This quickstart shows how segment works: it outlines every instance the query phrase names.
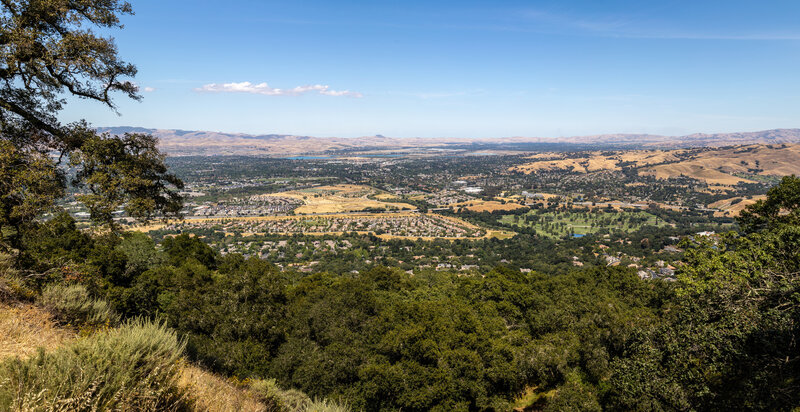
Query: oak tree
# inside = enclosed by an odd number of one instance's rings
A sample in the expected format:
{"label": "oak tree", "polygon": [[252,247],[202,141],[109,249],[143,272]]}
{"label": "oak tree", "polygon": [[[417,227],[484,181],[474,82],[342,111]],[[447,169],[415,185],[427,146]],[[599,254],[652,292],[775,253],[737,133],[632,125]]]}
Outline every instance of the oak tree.
{"label": "oak tree", "polygon": [[[19,231],[53,206],[71,183],[81,191],[79,199],[85,202],[95,220],[114,226],[111,212],[122,208],[131,216],[141,220],[178,214],[183,204],[176,190],[182,188],[182,182],[168,171],[152,136],[134,134],[121,137],[98,133],[83,121],[63,125],[57,117],[70,96],[95,101],[115,111],[113,93],[139,101],[138,87],[130,80],[136,73],[135,66],[120,59],[113,38],[102,36],[95,32],[121,28],[120,16],[133,13],[130,4],[120,0],[0,0],[0,161],[0,247],[14,247],[19,237]],[[67,179],[66,166],[74,167],[74,178]]]}

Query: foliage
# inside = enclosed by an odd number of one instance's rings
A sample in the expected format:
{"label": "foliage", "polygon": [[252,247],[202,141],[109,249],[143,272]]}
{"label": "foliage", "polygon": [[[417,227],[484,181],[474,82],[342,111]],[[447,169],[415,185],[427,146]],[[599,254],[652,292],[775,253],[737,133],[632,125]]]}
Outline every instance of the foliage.
{"label": "foliage", "polygon": [[114,212],[122,207],[129,216],[142,220],[149,220],[156,211],[169,215],[179,215],[182,207],[182,200],[177,192],[170,190],[170,187],[183,188],[182,181],[168,172],[164,162],[164,155],[157,150],[157,140],[151,135],[126,133],[123,137],[112,138],[107,135],[90,137],[70,156],[70,164],[79,168],[74,181],[76,185],[84,185],[89,189],[89,193],[76,196],[86,205],[94,219],[113,225]]}
{"label": "foliage", "polygon": [[120,27],[118,14],[132,14],[129,3],[116,0],[92,1],[48,0],[5,0],[1,8],[3,47],[2,75],[4,81],[0,90],[0,101],[6,118],[15,117],[25,121],[19,125],[37,128],[49,135],[38,136],[43,144],[56,144],[66,150],[75,148],[55,120],[54,114],[64,106],[64,100],[59,96],[65,91],[80,97],[96,100],[111,105],[110,92],[120,92],[137,99],[137,88],[132,82],[120,79],[137,74],[134,66],[117,59],[116,50],[112,40],[98,36],[85,26],[105,28]]}
{"label": "foliage", "polygon": [[120,328],[81,339],[73,343],[50,352],[41,351],[33,357],[23,360],[18,358],[6,360],[0,363],[0,410],[64,410],[188,410],[187,396],[177,387],[178,362],[183,348],[175,333],[168,330],[163,325],[140,321],[130,321]]}
{"label": "foliage", "polygon": [[19,266],[41,273],[56,267],[61,267],[79,262],[84,262],[89,258],[94,241],[89,235],[78,230],[74,219],[65,211],[44,222],[33,222],[23,234],[20,240],[20,247]]}
{"label": "foliage", "polygon": [[[62,162],[66,157],[77,170],[73,184],[86,187],[89,193],[82,196],[95,219],[113,225],[111,212],[122,206],[133,217],[146,220],[158,214],[175,215],[180,210],[181,200],[174,189],[182,187],[182,182],[167,172],[163,157],[157,152],[155,139],[149,136],[129,135],[122,137],[99,135],[84,122],[62,125],[56,116],[66,103],[66,95],[97,101],[113,109],[112,93],[116,92],[138,100],[137,87],[128,78],[136,74],[135,66],[118,59],[113,39],[98,36],[91,28],[105,30],[121,27],[118,16],[132,13],[130,4],[116,0],[11,0],[0,3],[0,33],[2,53],[0,66],[0,248],[19,247],[20,233],[33,219],[52,208],[56,200],[63,195],[67,184]],[[50,157],[54,153],[60,154],[57,159]]]}
{"label": "foliage", "polygon": [[4,302],[25,299],[30,299],[36,295],[36,291],[32,289],[28,283],[21,277],[18,270],[14,268],[14,260],[12,255],[0,252],[0,302]]}
{"label": "foliage", "polygon": [[195,261],[209,268],[216,268],[216,253],[207,245],[198,239],[187,235],[183,235],[165,239],[162,245],[168,257],[168,262],[173,266],[179,266],[190,260]]}
{"label": "foliage", "polygon": [[[608,364],[633,325],[653,321],[655,311],[669,295],[668,289],[643,282],[626,270],[592,270],[556,276],[521,273],[517,270],[499,268],[483,276],[458,278],[446,273],[421,274],[413,277],[394,269],[376,268],[354,275],[315,274],[295,281],[285,277],[267,262],[234,254],[219,257],[198,238],[185,235],[165,239],[162,253],[134,234],[113,249],[126,251],[122,262],[111,266],[102,279],[107,285],[104,290],[123,314],[161,316],[187,339],[189,356],[222,373],[255,378],[273,375],[282,386],[297,388],[312,396],[346,400],[357,409],[386,410],[505,409],[528,386],[536,382],[544,393],[563,385],[587,396],[585,402],[599,402],[597,385],[609,378]],[[153,263],[146,271],[132,270],[131,260]]]}
{"label": "foliage", "polygon": [[7,240],[14,244],[19,237],[19,228],[30,222],[41,213],[51,207],[55,199],[63,195],[63,174],[45,154],[34,152],[27,153],[22,149],[7,141],[0,139],[0,248],[8,250],[12,245]]}
{"label": "foliage", "polygon": [[98,327],[106,325],[115,325],[120,318],[105,300],[91,298],[84,286],[77,284],[73,285],[51,284],[44,289],[38,303],[53,313],[62,323],[85,327]]}
{"label": "foliage", "polygon": [[[660,323],[638,331],[626,344],[622,357],[615,361],[608,401],[617,408],[633,410],[666,410],[679,409],[721,410],[742,409],[765,410],[788,410],[800,404],[798,381],[800,374],[800,359],[797,346],[800,315],[800,227],[791,217],[798,212],[788,195],[796,189],[796,178],[786,178],[770,194],[766,202],[754,204],[743,218],[742,226],[751,232],[741,236],[730,234],[719,238],[698,240],[686,254],[686,265],[679,277],[676,298]],[[771,211],[787,208],[786,213],[770,217]]]}
{"label": "foliage", "polygon": [[783,177],[780,183],[769,190],[766,198],[758,201],[744,210],[738,220],[745,232],[752,232],[787,224],[800,225],[800,178],[793,175]]}
{"label": "foliage", "polygon": [[269,411],[283,411],[290,412],[307,410],[312,401],[308,396],[301,392],[296,390],[285,390],[280,388],[274,379],[258,379],[249,382],[249,388],[266,407]]}
{"label": "foliage", "polygon": [[352,409],[346,404],[339,403],[332,401],[328,399],[315,399],[306,406],[305,411],[312,412],[350,412]]}
{"label": "foliage", "polygon": [[[266,376],[268,364],[263,359],[272,359],[283,337],[284,306],[285,302],[283,281],[274,267],[263,261],[253,258],[245,260],[240,255],[223,258],[219,270],[215,277],[202,266],[190,263],[171,270],[176,283],[150,293],[157,293],[155,312],[161,312],[171,325],[187,336],[189,353],[199,360],[212,366],[219,371],[240,376]],[[154,275],[163,276],[163,272]]]}

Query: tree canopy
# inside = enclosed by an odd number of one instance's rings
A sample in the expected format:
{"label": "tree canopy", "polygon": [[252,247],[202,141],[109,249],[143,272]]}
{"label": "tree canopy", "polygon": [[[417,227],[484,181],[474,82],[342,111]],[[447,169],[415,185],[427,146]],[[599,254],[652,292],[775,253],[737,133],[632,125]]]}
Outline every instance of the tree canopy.
{"label": "tree canopy", "polygon": [[[38,216],[47,211],[72,183],[79,192],[78,199],[85,202],[94,220],[113,225],[112,213],[121,208],[134,218],[146,220],[158,215],[178,215],[182,202],[175,189],[182,188],[182,182],[167,171],[153,137],[137,134],[121,136],[100,135],[84,121],[63,125],[57,117],[69,96],[95,101],[115,111],[113,93],[139,100],[138,87],[130,80],[136,73],[135,66],[120,59],[113,38],[99,36],[95,31],[121,28],[119,16],[133,13],[129,3],[116,0],[3,0],[0,4],[0,160],[0,245],[18,246],[20,230]],[[66,165],[75,169],[74,179],[66,179]]]}

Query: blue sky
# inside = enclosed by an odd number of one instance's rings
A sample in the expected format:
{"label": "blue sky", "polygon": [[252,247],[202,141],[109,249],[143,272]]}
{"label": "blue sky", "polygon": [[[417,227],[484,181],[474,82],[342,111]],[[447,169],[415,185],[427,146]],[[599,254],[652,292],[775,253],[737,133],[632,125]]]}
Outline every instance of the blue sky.
{"label": "blue sky", "polygon": [[466,1],[288,1],[130,0],[137,15],[124,18],[125,29],[114,32],[121,56],[140,68],[136,81],[144,91],[141,103],[117,98],[119,116],[98,104],[72,101],[61,117],[66,121],[85,118],[98,127],[122,125],[233,132],[294,134],[349,137],[379,134],[398,137],[456,137],[561,136],[612,133],[686,134],[696,132],[748,131],[800,126],[800,1]]}

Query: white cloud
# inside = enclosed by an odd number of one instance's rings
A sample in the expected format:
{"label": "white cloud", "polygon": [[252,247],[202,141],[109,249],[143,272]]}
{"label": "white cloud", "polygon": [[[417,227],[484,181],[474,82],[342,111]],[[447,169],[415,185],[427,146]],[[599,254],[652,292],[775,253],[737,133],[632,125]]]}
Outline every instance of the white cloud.
{"label": "white cloud", "polygon": [[150,87],[145,87],[141,90],[148,93],[156,91],[156,88]]}
{"label": "white cloud", "polygon": [[323,95],[332,96],[363,97],[362,93],[345,90],[339,91],[330,89],[329,85],[305,85],[287,89],[274,88],[265,83],[254,84],[250,82],[241,82],[237,83],[225,83],[221,84],[215,83],[207,84],[194,90],[201,92],[244,93],[267,95],[272,96],[296,96],[307,93],[317,93]]}

